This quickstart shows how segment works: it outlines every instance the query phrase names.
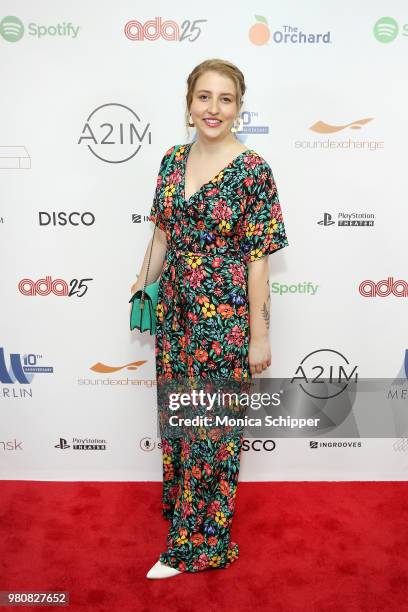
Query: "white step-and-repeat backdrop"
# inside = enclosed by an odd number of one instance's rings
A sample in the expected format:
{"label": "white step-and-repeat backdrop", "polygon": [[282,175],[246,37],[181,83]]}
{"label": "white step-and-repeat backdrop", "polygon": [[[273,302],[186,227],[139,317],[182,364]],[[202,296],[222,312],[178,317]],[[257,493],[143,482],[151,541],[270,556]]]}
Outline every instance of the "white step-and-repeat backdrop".
{"label": "white step-and-repeat backdrop", "polygon": [[[191,141],[195,134],[184,127],[186,78],[195,65],[212,56],[232,61],[244,72],[247,86],[240,139],[268,160],[276,179],[290,246],[270,257],[272,367],[263,376],[292,378],[306,362],[309,368],[342,364],[361,377],[407,379],[407,203],[408,173],[406,169],[408,5],[403,1],[353,3],[349,0],[298,2],[219,3],[106,1],[76,3],[2,1],[0,18],[0,230],[1,252],[0,423],[0,478],[46,480],[161,480],[161,447],[157,434],[154,337],[129,331],[127,300],[153,227],[148,216],[161,157],[170,146]],[[240,480],[405,480],[408,467],[407,441],[401,428],[393,435],[391,419],[385,435],[376,437],[334,436],[247,438],[242,455]],[[393,396],[395,411],[408,411],[406,386],[398,385]]]}

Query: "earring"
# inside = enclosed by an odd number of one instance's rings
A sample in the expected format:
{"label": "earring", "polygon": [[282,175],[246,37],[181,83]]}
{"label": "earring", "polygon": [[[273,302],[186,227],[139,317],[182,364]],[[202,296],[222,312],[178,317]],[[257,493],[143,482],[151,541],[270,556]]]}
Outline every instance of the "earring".
{"label": "earring", "polygon": [[190,112],[189,117],[189,122],[187,123],[188,127],[194,127],[195,125],[192,121],[191,114]]}
{"label": "earring", "polygon": [[238,117],[238,123],[237,127],[235,124],[235,120],[233,125],[231,128],[231,132],[235,133],[241,131],[243,126],[243,121],[241,117]]}

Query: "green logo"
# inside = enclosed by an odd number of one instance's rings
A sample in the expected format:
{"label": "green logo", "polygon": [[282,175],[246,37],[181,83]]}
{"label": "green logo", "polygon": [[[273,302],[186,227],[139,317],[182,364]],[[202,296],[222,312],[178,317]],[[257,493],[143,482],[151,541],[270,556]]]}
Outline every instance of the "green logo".
{"label": "green logo", "polygon": [[24,26],[20,19],[14,16],[6,16],[0,23],[0,33],[7,42],[17,42],[23,37],[24,33]]}
{"label": "green logo", "polygon": [[399,29],[397,21],[391,17],[382,17],[375,23],[373,31],[375,37],[379,42],[384,43],[388,43],[394,41],[398,34]]}

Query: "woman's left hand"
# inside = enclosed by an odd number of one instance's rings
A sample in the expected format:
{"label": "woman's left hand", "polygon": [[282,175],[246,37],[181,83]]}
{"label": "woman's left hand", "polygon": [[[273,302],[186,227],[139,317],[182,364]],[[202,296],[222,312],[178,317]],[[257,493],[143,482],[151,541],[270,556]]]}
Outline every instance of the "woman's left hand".
{"label": "woman's left hand", "polygon": [[269,337],[265,336],[265,337],[254,339],[250,339],[249,346],[249,366],[251,374],[260,373],[264,370],[271,365],[271,351],[270,346]]}

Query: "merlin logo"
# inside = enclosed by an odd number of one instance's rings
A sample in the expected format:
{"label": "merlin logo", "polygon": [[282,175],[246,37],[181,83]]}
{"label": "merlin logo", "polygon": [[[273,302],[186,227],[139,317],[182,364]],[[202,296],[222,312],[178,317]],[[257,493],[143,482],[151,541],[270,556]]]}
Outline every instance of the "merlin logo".
{"label": "merlin logo", "polygon": [[60,438],[60,442],[53,447],[63,449],[71,448],[69,447],[71,446],[67,444],[67,440],[62,438]]}
{"label": "merlin logo", "polygon": [[201,34],[201,28],[196,24],[208,22],[206,19],[197,19],[191,22],[190,20],[184,20],[180,27],[174,20],[168,20],[162,21],[162,17],[158,16],[153,20],[149,20],[142,24],[142,23],[136,20],[132,20],[126,23],[124,30],[125,36],[132,41],[155,41],[161,38],[167,41],[177,41],[181,42],[185,40],[192,42],[196,41]]}
{"label": "merlin logo", "polygon": [[[289,382],[300,381],[299,386],[309,397],[326,400],[336,397],[345,391],[350,381],[354,376],[354,382],[358,383],[357,365],[352,366],[345,356],[333,349],[319,349],[308,354],[300,363],[293,377]],[[328,378],[321,378],[323,374]]]}
{"label": "merlin logo", "polygon": [[337,126],[326,123],[322,121],[319,121],[312,125],[309,129],[315,132],[325,134],[338,132],[348,128],[355,129],[353,130],[360,129],[364,125],[373,120],[373,118],[366,118],[364,119],[360,119],[347,124]]}
{"label": "merlin logo", "polygon": [[138,154],[144,144],[151,144],[151,137],[150,124],[144,121],[131,109],[123,104],[115,103],[108,103],[98,107],[90,113],[83,127],[78,144],[85,143],[89,151],[99,160],[109,163],[123,163],[128,161]]}
{"label": "merlin logo", "polygon": [[[39,39],[46,36],[55,37],[66,37],[75,39],[78,35],[80,27],[79,26],[75,26],[71,23],[59,23],[55,25],[40,25],[32,22],[28,24],[27,33],[29,36],[33,36]],[[23,23],[18,17],[12,16],[8,16],[3,18],[0,24],[0,35],[8,42],[18,42],[23,37],[25,30]]]}
{"label": "merlin logo", "polygon": [[53,373],[53,367],[47,366],[39,366],[38,361],[44,357],[38,354],[27,354],[22,356],[19,354],[10,353],[10,368],[7,370],[4,352],[4,348],[0,346],[0,382],[4,384],[13,384],[17,382],[21,384],[30,384],[33,378],[35,373]]}

